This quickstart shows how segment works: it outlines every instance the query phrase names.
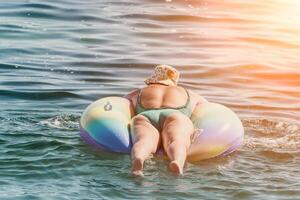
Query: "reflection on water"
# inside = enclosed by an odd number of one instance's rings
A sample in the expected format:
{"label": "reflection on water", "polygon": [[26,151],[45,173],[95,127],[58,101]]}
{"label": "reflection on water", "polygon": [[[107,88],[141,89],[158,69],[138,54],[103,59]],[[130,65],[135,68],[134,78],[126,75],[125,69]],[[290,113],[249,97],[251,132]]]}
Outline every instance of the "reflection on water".
{"label": "reflection on water", "polygon": [[[0,152],[0,195],[1,199],[165,199],[173,198],[188,199],[297,199],[300,195],[300,150],[300,60],[300,4],[298,0],[278,0],[252,1],[230,0],[220,1],[212,0],[120,1],[41,0],[23,0],[0,3]],[[144,179],[132,178],[129,172],[130,162],[129,156],[94,151],[81,142],[78,135],[78,121],[82,112],[87,105],[98,98],[111,95],[122,95],[139,86],[155,64],[171,64],[182,72],[181,85],[196,91],[211,101],[223,104],[234,110],[242,120],[246,131],[245,144],[239,151],[225,158],[219,158],[188,165],[187,171],[183,177],[174,177],[166,170],[166,161],[155,157],[147,162]]]}

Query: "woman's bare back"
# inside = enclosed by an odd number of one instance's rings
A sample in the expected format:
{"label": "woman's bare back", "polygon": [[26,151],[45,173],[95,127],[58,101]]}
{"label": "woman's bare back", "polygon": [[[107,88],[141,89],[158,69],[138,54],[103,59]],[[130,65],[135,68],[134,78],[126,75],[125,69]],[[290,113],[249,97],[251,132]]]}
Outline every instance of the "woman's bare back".
{"label": "woman's bare back", "polygon": [[141,93],[140,95],[141,105],[145,108],[155,108],[170,107],[174,108],[182,106],[186,104],[188,97],[186,90],[184,88],[177,86],[166,86],[158,84],[151,84],[150,86],[143,88]]}
{"label": "woman's bare back", "polygon": [[[187,100],[187,94],[184,88],[177,86],[166,86],[158,84],[152,84],[142,89],[141,98],[141,103],[143,107],[148,108],[174,107],[179,107],[185,104]],[[197,103],[204,103],[208,101],[205,99],[192,91],[188,90],[190,97],[191,108],[193,111]],[[130,99],[132,103],[134,108],[136,107],[139,91],[140,90],[136,90],[125,96],[125,97],[129,99]]]}

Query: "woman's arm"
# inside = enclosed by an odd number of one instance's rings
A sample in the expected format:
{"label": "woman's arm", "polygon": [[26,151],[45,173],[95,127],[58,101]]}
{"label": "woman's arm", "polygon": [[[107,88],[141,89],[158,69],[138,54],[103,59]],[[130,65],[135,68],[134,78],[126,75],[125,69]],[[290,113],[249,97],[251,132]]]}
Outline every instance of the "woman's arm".
{"label": "woman's arm", "polygon": [[132,91],[131,92],[124,96],[123,97],[128,99],[131,103],[133,110],[135,111],[136,104],[139,91],[139,89],[136,89]]}
{"label": "woman's arm", "polygon": [[196,107],[197,106],[208,102],[205,98],[194,92],[190,90],[189,89],[190,99],[191,97],[192,111],[193,109],[193,112]]}

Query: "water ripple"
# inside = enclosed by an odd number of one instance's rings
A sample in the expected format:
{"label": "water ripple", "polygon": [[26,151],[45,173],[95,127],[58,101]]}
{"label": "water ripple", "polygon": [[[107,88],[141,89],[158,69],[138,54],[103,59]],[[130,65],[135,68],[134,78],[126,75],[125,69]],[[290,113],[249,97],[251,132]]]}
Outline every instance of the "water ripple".
{"label": "water ripple", "polygon": [[48,100],[62,98],[76,98],[80,97],[80,96],[74,93],[65,91],[58,91],[40,92],[24,92],[9,90],[0,90],[0,96],[4,96],[12,98],[19,98],[29,100],[40,100],[38,101],[44,100]]}

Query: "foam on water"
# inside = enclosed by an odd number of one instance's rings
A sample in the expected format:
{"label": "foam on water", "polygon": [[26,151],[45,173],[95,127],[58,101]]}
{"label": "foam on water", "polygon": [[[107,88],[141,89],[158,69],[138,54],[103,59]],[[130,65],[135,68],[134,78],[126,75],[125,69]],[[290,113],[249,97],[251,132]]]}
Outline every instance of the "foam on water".
{"label": "foam on water", "polygon": [[64,130],[69,130],[78,131],[79,129],[79,123],[80,115],[70,114],[64,114],[62,115],[57,116],[38,122],[43,126]]}
{"label": "foam on water", "polygon": [[300,152],[300,129],[298,125],[294,124],[290,124],[285,122],[266,119],[244,119],[243,122],[247,133],[245,137],[245,143],[244,141],[245,148],[249,148],[251,150],[265,150],[277,152],[284,152],[291,153]]}

